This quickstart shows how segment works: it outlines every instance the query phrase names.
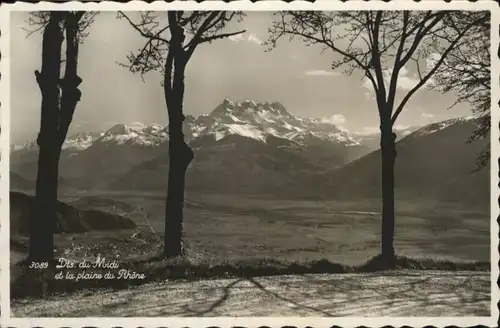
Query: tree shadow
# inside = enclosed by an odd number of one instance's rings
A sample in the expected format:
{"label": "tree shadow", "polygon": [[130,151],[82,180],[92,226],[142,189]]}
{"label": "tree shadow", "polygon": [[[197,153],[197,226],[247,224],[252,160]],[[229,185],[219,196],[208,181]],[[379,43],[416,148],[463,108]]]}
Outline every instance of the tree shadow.
{"label": "tree shadow", "polygon": [[[447,312],[451,309],[458,313],[466,305],[479,315],[488,315],[489,309],[482,309],[478,302],[489,300],[489,296],[470,288],[479,284],[471,277],[461,277],[459,285],[456,281],[447,282],[442,280],[437,285],[435,276],[420,277],[402,273],[406,278],[415,279],[398,283],[393,283],[388,287],[378,284],[367,285],[360,283],[359,276],[340,280],[330,280],[324,279],[314,281],[314,275],[299,275],[306,280],[308,285],[314,284],[327,285],[330,296],[322,295],[324,297],[332,299],[332,304],[337,293],[347,295],[342,303],[335,300],[335,307],[341,308],[345,306],[350,306],[354,303],[370,303],[377,304],[383,299],[383,307],[397,311],[398,309],[410,306],[405,300],[411,301],[415,316],[426,314],[425,309],[435,308],[436,313],[440,311]],[[207,310],[195,312],[200,315],[207,315],[224,303],[228,298],[230,290],[243,280],[247,281],[261,291],[272,297],[321,316],[331,317],[339,315],[331,311],[324,310],[319,307],[306,304],[302,301],[298,301],[277,291],[272,290],[254,278],[236,280],[224,288],[224,293],[221,298],[213,303]],[[292,282],[280,282],[281,287],[291,287]],[[303,299],[311,298],[306,294]]]}
{"label": "tree shadow", "polygon": [[194,314],[194,316],[203,316],[207,314],[211,313],[226,302],[230,295],[231,291],[232,288],[242,281],[246,280],[244,279],[237,279],[222,288],[222,295],[214,302],[207,307],[207,309],[203,310],[198,310],[190,309],[189,307],[189,303],[188,305],[184,305],[183,308],[185,311],[190,312]]}
{"label": "tree shadow", "polygon": [[[85,297],[76,296],[69,301],[64,298],[45,300],[37,306],[35,299],[30,305],[30,311],[14,304],[13,312],[17,312],[17,308],[27,316],[38,316],[42,312],[47,316],[61,315],[68,316],[142,316],[146,317],[169,316],[191,317],[206,316],[309,316],[335,317],[344,316],[392,316],[424,316],[428,317],[451,316],[490,316],[490,281],[471,272],[449,276],[442,274],[418,275],[402,272],[398,275],[392,271],[375,274],[295,275],[291,277],[271,277],[230,279],[225,281],[215,280],[169,284],[165,283],[150,285],[145,290],[142,286],[119,292],[99,293]],[[65,305],[65,313],[59,313],[62,302],[73,303]]]}
{"label": "tree shadow", "polygon": [[321,309],[316,308],[312,306],[305,305],[297,302],[293,300],[282,296],[276,292],[272,291],[268,289],[260,283],[258,282],[253,278],[248,278],[247,280],[253,284],[255,286],[262,291],[275,297],[279,299],[292,304],[298,307],[305,309],[310,310],[316,313],[323,314],[321,315],[331,317],[335,315]]}

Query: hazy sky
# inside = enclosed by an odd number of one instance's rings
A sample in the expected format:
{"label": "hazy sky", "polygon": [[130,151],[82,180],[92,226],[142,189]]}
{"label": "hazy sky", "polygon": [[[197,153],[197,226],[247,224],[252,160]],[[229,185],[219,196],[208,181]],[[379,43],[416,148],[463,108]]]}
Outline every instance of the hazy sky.
{"label": "hazy sky", "polygon": [[[317,47],[306,47],[301,42],[283,39],[273,51],[267,53],[260,41],[267,40],[267,30],[273,18],[271,12],[250,12],[241,24],[230,26],[227,30],[246,29],[247,33],[237,38],[220,40],[199,46],[188,65],[186,75],[185,112],[197,116],[211,111],[226,97],[236,100],[281,101],[291,113],[303,116],[316,117],[333,117],[334,121],[351,131],[369,131],[378,128],[378,116],[371,89],[367,88],[360,75],[344,76],[341,70],[332,71],[330,67],[334,55]],[[126,61],[126,54],[143,46],[145,40],[133,30],[125,20],[116,20],[116,12],[102,12],[96,18],[84,43],[80,48],[79,74],[83,79],[81,86],[82,98],[77,107],[70,133],[80,131],[98,131],[106,129],[117,123],[130,123],[134,122],[168,124],[167,113],[159,74],[153,73],[145,76],[145,83],[139,76],[116,64]],[[41,65],[41,32],[26,38],[28,12],[18,12],[11,15],[11,143],[21,143],[35,138],[39,128],[41,95],[33,73]],[[421,90],[415,94],[396,124],[401,126],[420,125],[457,116],[470,115],[467,105],[445,110],[456,100],[453,94],[443,95],[429,90]],[[402,78],[398,91],[401,95],[414,83],[415,75],[410,69]]]}

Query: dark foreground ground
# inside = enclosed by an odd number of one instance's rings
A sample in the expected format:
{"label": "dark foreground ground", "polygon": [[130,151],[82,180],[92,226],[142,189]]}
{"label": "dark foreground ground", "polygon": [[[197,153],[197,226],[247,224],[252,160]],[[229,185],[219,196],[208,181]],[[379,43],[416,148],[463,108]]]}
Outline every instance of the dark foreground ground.
{"label": "dark foreground ground", "polygon": [[394,271],[368,274],[340,274],[332,275],[322,274],[210,280],[201,280],[193,282],[168,281],[147,284],[120,291],[104,291],[79,293],[68,296],[54,296],[44,300],[26,299],[13,301],[10,306],[14,317],[147,317],[188,316],[308,316],[320,317],[337,316],[363,316],[367,317],[388,316],[447,316],[490,316],[490,273],[472,272]]}

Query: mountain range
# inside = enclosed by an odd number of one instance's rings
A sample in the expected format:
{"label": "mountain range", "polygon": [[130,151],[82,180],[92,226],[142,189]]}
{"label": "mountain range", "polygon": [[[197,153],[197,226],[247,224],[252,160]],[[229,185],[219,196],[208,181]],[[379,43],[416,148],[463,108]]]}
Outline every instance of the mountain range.
{"label": "mountain range", "polygon": [[[186,185],[188,189],[224,192],[314,194],[319,190],[323,193],[338,197],[372,196],[380,192],[380,162],[378,133],[352,133],[324,119],[300,117],[291,113],[279,102],[234,101],[225,99],[209,113],[195,117],[188,115],[184,123],[185,138],[195,152],[195,158],[188,169]],[[135,124],[131,125],[118,124],[103,132],[76,134],[68,137],[63,147],[60,163],[60,188],[134,190],[166,190],[168,155],[168,126]],[[435,187],[441,188],[473,185],[490,177],[483,177],[485,169],[469,177],[474,167],[474,161],[480,148],[487,146],[486,139],[470,143],[466,142],[476,126],[473,118],[460,118],[422,127],[418,126],[396,131],[398,135],[396,174],[397,187],[411,196]],[[36,179],[37,144],[33,143],[11,147],[11,185],[13,189],[24,189]]]}
{"label": "mountain range", "polygon": [[[396,144],[397,154],[395,165],[395,194],[404,199],[424,199],[442,202],[458,202],[472,206],[489,206],[490,194],[490,165],[484,167],[478,166],[477,160],[481,152],[489,147],[489,137],[480,139],[469,143],[469,139],[477,127],[475,118],[459,118],[436,123],[430,124],[412,133],[401,140]],[[340,199],[365,198],[379,198],[381,187],[381,172],[380,149],[359,159],[347,164],[339,170],[332,170],[328,172],[308,177],[303,183],[320,186],[319,193],[325,193],[332,197]]]}

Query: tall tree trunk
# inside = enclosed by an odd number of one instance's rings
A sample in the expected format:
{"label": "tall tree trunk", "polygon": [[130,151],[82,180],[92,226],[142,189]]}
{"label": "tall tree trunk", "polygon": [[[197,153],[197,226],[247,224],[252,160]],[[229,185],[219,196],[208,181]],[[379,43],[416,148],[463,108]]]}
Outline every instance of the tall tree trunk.
{"label": "tall tree trunk", "polygon": [[382,229],[381,254],[383,259],[391,260],[394,256],[395,213],[394,189],[395,185],[394,178],[394,171],[396,155],[396,150],[395,145],[396,135],[392,131],[392,126],[390,120],[381,122],[381,156],[382,178]]}
{"label": "tall tree trunk", "polygon": [[38,169],[36,187],[36,207],[30,215],[30,233],[29,256],[30,261],[47,262],[53,262],[54,254],[54,243],[53,234],[55,229],[56,217],[58,170],[58,138],[57,134],[59,103],[59,86],[61,55],[61,48],[63,37],[62,26],[63,12],[51,12],[49,21],[44,30],[42,48],[42,72],[35,71],[36,79],[41,91],[42,96],[40,129],[37,141],[39,148]]}
{"label": "tall tree trunk", "polygon": [[165,218],[164,255],[167,257],[172,257],[181,256],[183,252],[182,242],[183,222],[183,215],[186,171],[194,156],[193,151],[185,142],[182,128],[185,117],[183,114],[184,78],[184,73],[187,62],[182,53],[178,52],[174,57],[174,72],[173,76],[172,87],[166,94],[169,117],[169,162],[168,185]]}
{"label": "tall tree trunk", "polygon": [[54,256],[54,234],[56,226],[57,206],[58,165],[58,153],[61,151],[57,149],[57,141],[54,137],[52,145],[46,145],[40,144],[39,152],[37,177],[36,186],[36,208],[31,215],[32,220],[30,238],[30,251],[29,256],[31,261],[46,262],[52,263]]}
{"label": "tall tree trunk", "polygon": [[78,88],[82,81],[82,80],[77,74],[79,42],[78,35],[79,22],[84,12],[68,13],[66,15],[65,23],[66,41],[66,61],[64,78],[62,79],[60,84],[62,92],[60,108],[61,106],[58,132],[59,142],[61,147],[65,140],[77,104],[81,97],[81,92]]}

